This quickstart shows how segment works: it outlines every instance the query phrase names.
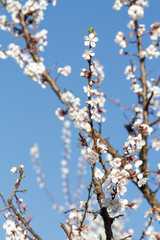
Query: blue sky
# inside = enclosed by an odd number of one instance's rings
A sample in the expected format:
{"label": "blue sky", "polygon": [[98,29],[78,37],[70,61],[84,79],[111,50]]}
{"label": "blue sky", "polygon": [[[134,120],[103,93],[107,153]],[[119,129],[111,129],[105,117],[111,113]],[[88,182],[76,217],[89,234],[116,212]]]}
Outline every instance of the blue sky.
{"label": "blue sky", "polygon": [[[29,152],[33,143],[38,143],[40,150],[40,161],[42,169],[46,176],[45,179],[50,190],[57,201],[63,204],[60,165],[60,160],[62,159],[63,143],[61,139],[61,134],[62,122],[56,118],[54,112],[61,105],[57,97],[50,88],[44,89],[23,74],[22,70],[11,58],[4,61],[0,59],[1,79],[0,97],[1,107],[0,130],[1,135],[0,142],[0,159],[1,163],[0,186],[0,192],[4,193],[6,199],[9,197],[12,190],[15,177],[10,174],[11,167],[23,164],[27,176],[23,184],[24,188],[28,188],[28,191],[22,196],[29,209],[28,211],[33,217],[33,221],[32,225],[42,238],[47,240],[56,239],[66,239],[62,230],[60,224],[64,219],[51,209],[51,203],[39,187],[36,181],[36,176],[33,170],[33,166]],[[83,90],[84,80],[79,75],[82,67],[87,67],[85,61],[81,57],[85,48],[84,43],[84,36],[88,34],[88,30],[92,25],[97,33],[99,40],[95,49],[96,57],[104,67],[106,77],[102,85],[102,89],[108,96],[116,99],[120,99],[121,104],[127,106],[134,104],[135,97],[130,91],[131,83],[125,79],[124,70],[129,63],[130,58],[119,55],[119,47],[114,43],[114,39],[118,31],[123,31],[128,37],[128,31],[126,25],[129,21],[126,7],[119,12],[112,10],[112,1],[84,0],[78,1],[72,0],[64,1],[58,0],[56,8],[50,6],[45,13],[45,18],[39,27],[39,30],[44,28],[48,30],[48,44],[43,55],[47,69],[56,63],[58,67],[62,67],[68,64],[72,66],[72,74],[66,78],[62,76],[58,80],[58,84],[62,90],[65,87],[73,92],[77,97],[81,97],[84,104],[85,97]],[[122,153],[123,146],[128,134],[124,128],[126,120],[122,112],[119,108],[106,101],[106,114],[107,120],[102,128],[104,136],[109,138],[112,144]],[[72,159],[70,160],[72,189],[74,193],[77,185],[75,174],[79,152],[76,148],[78,131],[72,127]],[[159,15],[160,1],[150,1],[150,7],[145,10],[145,17],[140,21],[148,27],[154,22],[159,20]],[[0,31],[0,42],[5,49],[10,42],[18,43],[18,40],[13,39],[8,33]],[[156,61],[148,61],[147,65],[148,71],[152,70],[152,77],[158,78],[159,74],[159,59]],[[138,216],[143,224],[142,207]],[[0,227],[0,235],[2,239],[5,239],[2,227]],[[140,195],[138,191],[133,187],[135,198]],[[154,158],[156,163],[158,163],[158,154],[154,154]],[[133,212],[133,221],[137,219],[137,215]],[[52,70],[52,77],[56,76],[56,71]],[[149,43],[146,37],[145,41],[146,47]],[[2,226],[3,218],[1,214],[0,221]],[[130,117],[130,112],[125,112],[128,117]],[[4,11],[0,8],[0,15]],[[133,190],[129,190],[130,197]],[[143,207],[147,209],[146,203]],[[133,225],[129,223],[129,228]]]}

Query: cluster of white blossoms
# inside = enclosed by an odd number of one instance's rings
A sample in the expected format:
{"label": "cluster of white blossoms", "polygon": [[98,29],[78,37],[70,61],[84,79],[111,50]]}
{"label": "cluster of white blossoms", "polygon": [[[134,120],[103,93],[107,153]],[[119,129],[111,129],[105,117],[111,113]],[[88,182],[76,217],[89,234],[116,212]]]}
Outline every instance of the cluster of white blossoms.
{"label": "cluster of white blossoms", "polygon": [[145,232],[145,236],[146,236],[148,240],[158,240],[160,238],[160,234],[159,233],[155,231],[154,226],[149,226]]}
{"label": "cluster of white blossoms", "polygon": [[[9,219],[6,219],[6,221],[3,225],[3,227],[6,231],[6,240],[13,240],[11,239],[18,240],[27,240],[30,239],[26,236],[28,236],[28,231],[23,229],[24,228],[20,227],[21,226],[16,224],[18,223],[14,221]],[[10,214],[5,214],[6,216],[11,214],[9,213]]]}
{"label": "cluster of white blossoms", "polygon": [[[146,28],[144,24],[135,24],[137,23],[135,22],[144,17],[144,8],[149,6],[148,1],[144,0],[138,0],[134,1],[134,3],[130,5],[130,2],[127,0],[116,0],[113,7],[116,11],[120,10],[123,5],[127,5],[128,7],[128,14],[131,18],[130,22],[127,25],[128,28],[134,31],[129,34],[131,38],[136,35],[135,34],[135,29],[138,28],[138,35],[142,37],[146,30]],[[156,43],[158,42],[154,42],[151,44],[142,52],[143,56],[149,59],[152,59],[153,57],[157,58],[160,56],[160,52],[158,49],[159,44]],[[151,40],[158,40],[160,35],[160,23],[157,22],[151,25],[151,30],[149,30]],[[124,35],[120,30],[116,35],[115,42],[116,43],[123,48],[127,48],[126,47],[129,41],[127,41]],[[141,92],[141,90],[137,84],[136,82],[132,88],[133,92],[137,93]],[[121,48],[120,53],[121,55],[125,55],[129,53],[128,52],[124,52]]]}
{"label": "cluster of white blossoms", "polygon": [[[84,213],[75,211],[71,211],[66,221],[66,223],[70,226],[69,228],[67,225],[68,232],[72,231],[71,236],[74,240],[96,240],[105,239],[106,237],[104,229],[104,224],[101,218],[100,214],[99,213],[93,221],[93,214],[86,214],[85,222],[82,226],[81,224],[83,217]],[[125,219],[120,218],[116,218],[113,222],[112,226],[113,234],[115,239],[124,238],[128,236],[133,234],[133,230],[131,229],[130,228],[127,232],[124,225]],[[97,195],[93,194],[89,201],[87,210],[91,212],[93,211],[97,202],[96,200],[96,196]],[[84,201],[80,201],[80,208],[84,208],[85,210],[86,202]],[[129,240],[130,240],[133,239],[128,237]],[[70,228],[71,226],[75,226],[72,228]]]}
{"label": "cluster of white blossoms", "polygon": [[129,0],[115,0],[115,2],[113,6],[113,9],[117,11],[118,11],[122,8],[120,7],[123,7],[123,5],[127,5],[129,2]]}
{"label": "cluster of white blossoms", "polygon": [[[106,194],[105,198],[103,201],[103,205],[108,208],[107,209],[109,213],[115,213],[120,212],[125,210],[128,206],[136,210],[137,206],[135,203],[129,204],[128,203],[127,199],[121,199],[121,195],[122,196],[126,193],[127,189],[126,185],[127,185],[128,181],[131,177],[130,173],[129,172],[133,167],[134,166],[130,163],[134,163],[135,170],[131,172],[134,172],[134,181],[136,181],[136,183],[138,178],[138,187],[139,186],[141,186],[146,183],[146,179],[141,177],[139,167],[142,163],[142,161],[133,159],[133,157],[130,157],[126,158],[125,163],[123,163],[124,169],[121,168],[122,163],[122,159],[120,158],[109,158],[109,163],[112,167],[111,171],[109,175],[104,184],[104,186]],[[137,173],[138,175],[136,179],[136,177]]]}
{"label": "cluster of white blossoms", "polygon": [[[90,74],[91,74],[91,78],[89,84],[83,88],[85,93],[87,94],[88,99],[85,103],[89,106],[91,115],[91,119],[96,121],[96,122],[100,123],[105,121],[105,116],[104,118],[103,114],[106,110],[102,109],[104,107],[105,99],[104,94],[98,90],[97,89],[93,89],[93,86],[96,82],[98,87],[103,80],[104,78],[103,66],[96,60],[94,60],[90,67],[92,71],[87,71],[84,67],[81,72],[80,76],[87,79],[89,75]],[[67,114],[70,119],[74,122],[75,126],[75,127],[80,129],[80,131],[85,130],[86,132],[90,132],[91,131],[91,127],[89,121],[89,112],[87,107],[83,107],[82,109],[79,108],[80,104],[80,100],[79,98],[75,98],[73,94],[69,91],[68,91],[64,93],[63,93],[61,98],[64,105],[64,106],[69,110],[65,111],[60,108],[59,108],[55,111],[56,115],[60,120],[64,120],[65,115]],[[95,47],[98,40],[94,33],[90,33],[89,36],[84,37],[85,41],[84,43],[86,46]],[[90,61],[95,54],[94,53],[92,48],[88,49],[90,50],[85,50],[85,52],[82,56],[86,61]],[[69,66],[64,67],[66,68],[59,68],[58,71],[59,74],[67,75],[70,71]]]}
{"label": "cluster of white blossoms", "polygon": [[[11,208],[9,208],[9,212],[7,212],[3,214],[6,220],[4,224],[3,225],[4,230],[5,228],[6,234],[6,240],[25,240],[32,239],[29,235],[29,231],[27,230],[23,224],[15,214],[13,213]],[[19,178],[14,182],[15,186],[20,183],[20,180],[24,177],[23,173],[24,165],[21,165],[17,167],[12,167],[10,171],[11,171],[12,175],[15,174],[19,173]],[[27,210],[26,206],[23,202],[23,199],[18,199],[17,195],[16,197],[16,204],[18,205],[17,209],[22,213],[23,211],[23,216],[25,220],[25,214]],[[30,216],[28,219],[28,224],[31,220],[32,222],[32,217]]]}
{"label": "cluster of white blossoms", "polygon": [[62,138],[64,142],[64,151],[62,153],[63,159],[61,161],[61,167],[63,183],[62,182],[63,189],[64,194],[65,192],[65,203],[68,208],[70,205],[70,196],[69,179],[69,169],[68,162],[70,158],[70,154],[71,150],[70,145],[71,140],[70,121],[67,120],[62,123],[64,123],[64,127],[62,129]]}
{"label": "cluster of white blossoms", "polygon": [[45,65],[41,62],[37,63],[35,62],[31,62],[28,64],[27,65],[24,70],[24,74],[28,76],[34,81],[38,82],[41,86],[43,88],[47,87],[46,86],[46,84],[43,80],[43,78],[42,74],[44,73],[45,69]]}
{"label": "cluster of white blossoms", "polygon": [[[44,15],[43,11],[47,9],[48,3],[48,1],[44,0],[35,1],[33,0],[29,0],[24,3],[24,5],[18,1],[11,0],[7,0],[5,3],[6,5],[6,9],[10,14],[11,12],[12,25],[8,22],[5,15],[0,16],[0,28],[3,30],[11,31],[15,28],[13,28],[13,24],[20,24],[19,11],[21,11],[23,15],[24,14],[28,21],[28,23],[29,27],[33,28],[35,23],[38,24],[43,20],[44,16]],[[56,1],[54,0],[52,2],[53,6],[57,5],[56,4]],[[18,34],[15,32],[13,32],[16,37],[18,37]]]}
{"label": "cluster of white blossoms", "polygon": [[145,140],[142,139],[142,135],[141,134],[137,134],[139,135],[135,137],[131,136],[128,136],[127,142],[125,142],[124,151],[125,149],[125,154],[128,155],[133,153],[137,151],[138,152],[140,151],[145,144]]}
{"label": "cluster of white blossoms", "polygon": [[144,235],[148,237],[148,240],[156,240],[160,238],[160,234],[154,230],[154,226],[150,226],[149,222],[152,220],[150,219],[154,219],[154,221],[158,221],[159,223],[160,219],[160,208],[158,208],[154,206],[155,207],[151,208],[147,211],[146,212],[144,216],[144,218],[150,218],[147,220],[149,221],[145,223],[146,226],[149,226],[145,229],[147,230],[144,230]]}
{"label": "cluster of white blossoms", "polygon": [[141,19],[144,15],[144,10],[142,9],[149,6],[149,5],[147,0],[138,0],[134,1],[134,2],[130,7],[130,1],[128,0],[115,0],[115,2],[113,6],[113,9],[117,11],[121,10],[121,8],[125,5],[129,6],[128,14],[133,20],[137,20]]}
{"label": "cluster of white blossoms", "polygon": [[[15,38],[19,38],[24,36],[22,30],[24,26],[24,20],[28,31],[30,28],[30,43],[36,47],[38,52],[44,51],[44,48],[47,44],[47,31],[48,30],[44,29],[39,32],[35,31],[35,24],[39,24],[43,20],[44,16],[43,11],[47,9],[49,1],[45,0],[40,0],[36,1],[32,0],[25,1],[24,3],[20,3],[19,1],[15,0],[6,0],[5,3],[6,4],[5,8],[11,15],[11,22],[7,19],[6,15],[0,15],[0,29],[9,32],[13,34]],[[18,64],[21,69],[25,67],[24,72],[25,75],[29,76],[32,80],[38,82],[45,89],[46,85],[43,79],[42,75],[45,70],[44,64],[42,63],[43,59],[39,57],[39,62],[35,62],[32,58],[31,53],[25,46],[21,48],[17,45],[13,43],[10,43],[7,50],[0,49],[0,58],[5,59],[8,57],[12,57]],[[56,0],[50,1],[52,4],[54,7],[56,4]]]}
{"label": "cluster of white blossoms", "polygon": [[146,124],[143,124],[141,119],[138,119],[134,122],[133,127],[134,128],[138,127],[137,128],[140,133],[144,132],[142,133],[147,133],[148,137],[149,136],[152,134],[153,130],[154,129],[150,127]]}
{"label": "cluster of white blossoms", "polygon": [[125,141],[124,151],[125,149],[125,157],[124,159],[118,158],[113,158],[109,153],[107,159],[108,162],[111,166],[112,167],[109,175],[104,184],[105,192],[106,190],[106,195],[102,202],[103,202],[103,206],[107,207],[108,212],[111,213],[116,213],[119,211],[124,211],[128,206],[134,209],[136,209],[137,205],[135,203],[129,204],[127,200],[125,199],[121,199],[121,196],[123,196],[127,190],[126,185],[128,183],[128,179],[132,179],[132,181],[136,182],[139,187],[140,187],[145,184],[146,184],[147,180],[148,180],[145,174],[140,171],[139,167],[143,164],[142,160],[138,160],[138,158],[135,153],[135,152],[139,152],[145,144],[145,142],[142,138],[141,132],[151,135],[153,129],[147,125],[146,124],[142,124],[142,121],[138,119],[135,123],[133,127],[137,127],[139,134],[136,136],[128,136],[128,139],[126,143]]}
{"label": "cluster of white blossoms", "polygon": [[30,155],[32,156],[33,168],[35,171],[37,175],[37,181],[39,185],[40,188],[44,188],[45,186],[44,177],[45,177],[41,170],[40,164],[39,161],[39,149],[37,144],[36,143],[34,144],[33,145],[30,150]]}
{"label": "cluster of white blossoms", "polygon": [[[83,218],[83,213],[81,212],[72,211],[69,215],[66,221],[66,223],[70,226],[72,226],[70,230],[69,226],[68,228],[67,226],[69,233],[71,229],[71,233],[71,236],[73,240],[98,240],[102,238],[102,239],[105,238],[105,234],[103,225],[103,221],[101,221],[101,217],[98,215],[96,219],[93,222],[93,215],[89,214],[86,215],[85,224],[84,223],[81,227],[81,223]],[[88,210],[91,211],[92,211],[91,204],[89,204],[89,206]],[[81,207],[83,207],[85,203],[86,202],[80,201],[82,202]],[[101,238],[100,237],[101,235]]]}
{"label": "cluster of white blossoms", "polygon": [[145,51],[143,51],[143,55],[147,58],[151,60],[152,59],[154,58],[152,57],[158,58],[160,56],[160,52],[159,52],[157,47],[156,44],[153,43],[151,44],[147,47]]}
{"label": "cluster of white blossoms", "polygon": [[84,147],[81,151],[82,156],[86,159],[87,159],[87,160],[90,165],[94,165],[95,163],[99,161],[99,157],[103,154],[105,154],[107,149],[105,145],[100,143],[100,142],[99,138],[96,142],[97,147],[98,151],[98,154],[95,148],[95,146],[93,140],[91,142],[89,148],[88,146]]}
{"label": "cluster of white blossoms", "polygon": [[[38,183],[40,188],[43,189],[47,190],[48,193],[49,191],[47,187],[44,178],[45,180],[45,176],[42,172],[42,171],[39,160],[40,155],[39,152],[39,148],[37,144],[35,143],[30,149],[30,155],[32,156],[33,168],[35,171],[37,175],[37,179],[36,179]],[[60,205],[55,201],[53,197],[52,198],[52,204],[53,202],[52,207],[53,209],[57,209],[58,213],[60,214],[64,213],[64,207]],[[50,195],[51,197],[51,194]]]}
{"label": "cluster of white blossoms", "polygon": [[151,28],[149,32],[150,32],[150,39],[153,40],[152,44],[149,45],[143,53],[145,57],[149,59],[153,59],[153,57],[158,58],[160,55],[160,51],[158,51],[158,48],[159,44],[157,44],[157,40],[159,40],[160,36],[160,23],[158,22],[154,22],[156,23],[151,24],[150,28],[151,26]]}
{"label": "cluster of white blossoms", "polygon": [[[99,215],[93,220],[93,215],[91,214],[87,214],[86,217],[86,222],[81,228],[80,225],[83,218],[83,217],[82,213],[74,211],[69,214],[69,216],[66,221],[70,226],[74,226],[73,229],[71,236],[74,240],[96,240],[105,239],[106,237],[104,229],[103,221],[101,220],[101,216]],[[112,228],[115,240],[116,239],[122,239],[126,237],[128,238],[126,239],[132,240],[132,238],[126,236],[129,236],[133,234],[133,230],[131,229],[130,228],[127,232],[125,225],[124,227],[125,219],[119,218],[117,218],[113,221]],[[88,211],[93,211],[93,208],[92,208],[95,204],[94,198],[94,194],[89,202]],[[85,206],[85,202],[81,201],[82,203],[80,207],[84,207]],[[70,229],[68,226],[68,230],[70,233]],[[95,198],[96,200],[96,195]]]}
{"label": "cluster of white blossoms", "polygon": [[143,18],[144,14],[144,12],[143,7],[140,6],[136,4],[135,4],[131,6],[130,6],[128,11],[128,15],[134,20],[138,20],[142,18]]}
{"label": "cluster of white blossoms", "polygon": [[127,44],[126,38],[125,38],[124,34],[120,31],[119,31],[116,36],[115,41],[114,39],[115,43],[124,48],[126,48]]}
{"label": "cluster of white blossoms", "polygon": [[111,196],[107,195],[106,194],[104,199],[102,199],[103,207],[106,207],[108,212],[111,214],[113,214],[113,215],[117,213],[118,212],[124,211],[127,207],[128,201],[127,199],[121,199],[117,194],[116,196],[112,198]]}
{"label": "cluster of white blossoms", "polygon": [[48,31],[45,29],[42,30],[38,32],[36,32],[34,37],[35,37],[36,44],[37,44],[39,52],[40,51],[44,51],[44,46],[48,45],[47,44],[47,40],[45,39],[47,39],[47,35]]}
{"label": "cluster of white blossoms", "polygon": [[69,91],[62,94],[62,100],[64,104],[65,107],[68,108],[68,111],[65,111],[60,108],[58,108],[55,112],[56,116],[61,120],[64,120],[66,113],[70,120],[72,120],[74,123],[75,127],[80,129],[81,131],[84,130],[88,132],[92,131],[91,130],[90,124],[88,122],[88,115],[87,108],[85,107],[81,109],[79,108],[80,104],[80,100],[79,98],[75,98],[73,94]]}
{"label": "cluster of white blossoms", "polygon": [[67,65],[66,66],[62,68],[58,68],[58,73],[62,75],[67,76],[71,73],[71,66]]}
{"label": "cluster of white blossoms", "polygon": [[[137,136],[128,136],[127,142],[125,142],[124,150],[125,152],[125,159],[117,158],[113,159],[110,154],[107,158],[107,160],[112,167],[111,171],[109,175],[104,184],[105,190],[107,194],[104,200],[103,199],[103,203],[107,208],[108,212],[115,213],[119,211],[123,211],[128,206],[133,208],[134,209],[136,208],[136,204],[128,205],[128,203],[126,199],[121,199],[120,196],[125,194],[127,190],[126,185],[128,183],[128,179],[132,179],[132,181],[136,182],[139,187],[147,183],[147,178],[145,174],[141,172],[139,168],[142,164],[142,160],[138,160],[138,158],[135,153],[140,151],[145,144],[145,142],[142,138],[142,137],[141,133],[145,133],[150,136],[153,131],[153,129],[147,125],[142,123],[141,119],[136,119],[138,120],[134,123],[133,127],[138,129],[139,133]],[[123,170],[122,168],[123,165]]]}
{"label": "cluster of white blossoms", "polygon": [[155,148],[156,151],[160,151],[160,137],[156,137],[158,138],[155,138],[151,140],[152,142],[152,148]]}
{"label": "cluster of white blossoms", "polygon": [[158,22],[153,23],[155,24],[151,24],[150,36],[151,40],[158,40],[160,37],[160,23]]}
{"label": "cluster of white blossoms", "polygon": [[[160,87],[155,84],[156,82],[156,80],[155,79],[151,79],[151,81],[146,81],[147,87],[147,97],[148,99],[152,96],[150,103],[150,104],[149,108],[153,111],[154,111],[155,116],[160,117],[159,104],[160,91]],[[152,84],[153,82],[154,84],[154,85]]]}
{"label": "cluster of white blossoms", "polygon": [[128,65],[125,69],[124,74],[126,75],[126,79],[128,80],[132,79],[136,79],[135,78],[134,72],[135,72],[137,67],[135,66],[137,65],[130,66],[132,65]]}
{"label": "cluster of white blossoms", "polygon": [[124,74],[126,75],[126,79],[128,80],[132,80],[131,83],[132,84],[131,89],[134,93],[138,93],[137,94],[142,92],[142,89],[137,81],[136,77],[134,73],[136,70],[136,65],[134,64],[135,65],[131,64],[133,65],[128,65],[125,69]]}

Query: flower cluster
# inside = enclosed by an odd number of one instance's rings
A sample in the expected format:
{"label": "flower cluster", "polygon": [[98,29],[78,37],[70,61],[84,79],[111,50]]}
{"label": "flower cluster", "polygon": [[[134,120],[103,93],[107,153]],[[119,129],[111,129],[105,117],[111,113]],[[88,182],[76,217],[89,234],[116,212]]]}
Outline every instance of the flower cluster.
{"label": "flower cluster", "polygon": [[81,153],[84,158],[88,160],[86,161],[88,161],[90,165],[94,165],[95,163],[99,161],[99,157],[103,154],[106,153],[107,148],[106,147],[104,144],[101,144],[99,138],[96,143],[97,148],[97,152],[95,148],[95,144],[92,139],[92,143],[91,141],[89,148],[88,145],[81,150]]}
{"label": "flower cluster", "polygon": [[[97,89],[93,89],[93,86],[96,82],[98,87],[103,80],[104,78],[103,66],[101,66],[99,62],[97,60],[93,61],[93,65],[91,62],[92,58],[95,54],[92,48],[96,46],[96,41],[97,43],[98,39],[92,31],[89,35],[84,37],[85,41],[84,43],[86,46],[90,46],[89,50],[85,50],[85,52],[82,56],[85,60],[90,62],[90,69],[88,72],[84,67],[81,72],[80,76],[86,78],[86,79],[90,78],[88,86],[84,86],[84,91],[87,95],[88,99],[86,102],[89,107],[90,111],[85,107],[81,109],[79,108],[80,104],[80,100],[79,98],[75,98],[73,94],[69,91],[66,92],[62,94],[62,101],[67,109],[67,111],[65,111],[60,108],[57,109],[56,112],[57,117],[61,120],[64,120],[65,115],[67,114],[70,119],[74,122],[75,126],[75,127],[80,129],[80,131],[85,130],[86,132],[90,132],[91,131],[91,127],[89,121],[90,115],[91,113],[91,119],[93,119],[97,122],[100,123],[105,121],[105,117],[102,115],[105,111],[105,110],[101,108],[104,106],[105,101],[104,94]],[[59,68],[58,72],[65,75],[66,71],[66,69]],[[67,71],[69,70],[68,68]]]}
{"label": "flower cluster", "polygon": [[42,172],[39,160],[39,149],[37,144],[36,143],[34,144],[33,145],[30,150],[30,154],[32,157],[33,167],[37,175],[37,181],[39,185],[39,187],[45,190],[49,196],[49,197],[52,202],[52,207],[53,209],[57,209],[60,215],[61,214],[64,212],[64,207],[58,204],[54,199],[49,191],[49,189],[48,189],[46,184],[44,180],[45,176]]}
{"label": "flower cluster", "polygon": [[[8,46],[8,50],[0,50],[0,58],[5,59],[8,57],[12,57],[18,64],[20,68],[24,68],[24,74],[30,77],[32,80],[37,82],[44,88],[46,87],[46,83],[42,75],[45,70],[45,67],[43,63],[43,59],[38,56],[38,52],[42,52],[47,44],[47,31],[48,30],[44,29],[40,31],[35,31],[36,27],[35,26],[40,23],[44,19],[44,15],[43,11],[47,9],[48,1],[44,0],[35,1],[33,0],[28,0],[23,4],[18,1],[10,0],[5,1],[5,8],[11,15],[11,21],[10,23],[5,15],[0,15],[0,29],[12,33],[16,39],[17,38],[24,37],[22,29],[25,27],[25,32],[28,32],[25,34],[28,50],[25,46],[21,48],[17,45],[11,42]],[[57,5],[56,4],[56,0],[52,1],[53,6]]]}
{"label": "flower cluster", "polygon": [[37,175],[37,181],[39,184],[39,185],[40,188],[44,188],[45,186],[44,178],[44,174],[42,173],[39,161],[39,149],[37,144],[36,143],[34,144],[33,145],[30,150],[30,154],[32,157],[33,167]]}
{"label": "flower cluster", "polygon": [[153,139],[152,140],[152,148],[155,148],[156,151],[160,151],[160,137],[158,137]]}
{"label": "flower cluster", "polygon": [[114,39],[115,43],[124,48],[126,48],[127,44],[126,38],[125,37],[123,33],[119,31],[116,36],[115,41]]}
{"label": "flower cluster", "polygon": [[141,133],[145,133],[150,136],[152,134],[153,130],[154,129],[150,127],[146,124],[144,124],[143,125],[142,120],[138,119],[134,122],[133,127],[134,129],[136,126],[140,134]]}
{"label": "flower cluster", "polygon": [[70,145],[71,139],[70,141],[71,136],[70,125],[70,121],[64,121],[64,127],[62,129],[62,138],[64,142],[64,152],[62,153],[63,157],[63,159],[61,161],[61,167],[63,183],[62,182],[63,187],[63,191],[65,194],[65,202],[68,207],[71,205],[70,193],[69,180],[69,169],[68,162],[70,158],[70,151],[71,153]]}
{"label": "flower cluster", "polygon": [[[6,240],[12,240],[10,239],[19,240],[26,240],[30,239],[28,237],[28,230],[24,230],[20,225],[16,225],[18,224],[14,221],[9,219],[7,219],[5,223],[4,222],[3,227],[6,231]],[[9,214],[5,214],[5,216],[11,216],[10,212]]]}
{"label": "flower cluster", "polygon": [[71,66],[67,65],[66,66],[62,68],[58,68],[58,73],[62,75],[67,76],[71,73]]}
{"label": "flower cluster", "polygon": [[24,72],[24,74],[28,76],[34,81],[38,82],[42,87],[43,88],[47,87],[46,86],[46,84],[43,80],[43,76],[42,75],[45,70],[45,67],[43,63],[41,62],[37,63],[35,62],[31,62],[25,67]]}

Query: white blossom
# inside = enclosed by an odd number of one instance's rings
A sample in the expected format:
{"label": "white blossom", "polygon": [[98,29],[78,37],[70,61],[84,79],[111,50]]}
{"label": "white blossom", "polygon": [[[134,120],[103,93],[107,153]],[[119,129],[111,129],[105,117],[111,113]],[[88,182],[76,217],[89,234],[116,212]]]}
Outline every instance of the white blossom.
{"label": "white blossom", "polygon": [[94,53],[92,48],[90,49],[86,49],[82,56],[85,60],[90,60],[91,58],[92,57],[96,54]]}
{"label": "white blossom", "polygon": [[64,75],[64,76],[68,76],[71,72],[71,66],[67,65],[66,66],[62,68],[58,68],[58,73]]}
{"label": "white blossom", "polygon": [[119,31],[116,36],[115,41],[114,39],[115,43],[116,43],[120,46],[124,48],[126,48],[127,44],[126,38],[125,37],[123,33]]}
{"label": "white blossom", "polygon": [[143,53],[146,58],[151,59],[154,57],[157,58],[159,57],[160,53],[157,48],[154,44],[150,44]]}
{"label": "white blossom", "polygon": [[104,175],[102,171],[98,168],[96,166],[95,171],[95,177],[99,179],[101,179]]}
{"label": "white blossom", "polygon": [[43,63],[41,62],[37,63],[35,62],[31,62],[29,63],[28,63],[24,70],[24,74],[28,76],[34,81],[38,82],[42,87],[45,87],[45,85],[42,81],[42,74],[44,73],[45,69],[45,67]]}
{"label": "white blossom", "polygon": [[142,7],[137,5],[133,5],[129,7],[128,13],[130,17],[134,20],[138,20],[142,18],[144,15],[144,11]]}
{"label": "white blossom", "polygon": [[98,39],[99,38],[95,37],[94,33],[90,33],[89,36],[85,36],[84,38],[85,40],[84,45],[87,46],[95,47],[96,45],[96,41],[97,43]]}
{"label": "white blossom", "polygon": [[160,137],[158,137],[153,139],[152,140],[152,147],[155,148],[156,151],[160,151]]}

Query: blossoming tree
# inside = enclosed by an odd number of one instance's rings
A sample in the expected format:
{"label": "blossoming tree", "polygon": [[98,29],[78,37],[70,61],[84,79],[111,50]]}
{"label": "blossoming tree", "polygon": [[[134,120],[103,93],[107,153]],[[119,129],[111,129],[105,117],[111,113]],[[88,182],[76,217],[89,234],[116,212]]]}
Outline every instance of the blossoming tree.
{"label": "blossoming tree", "polygon": [[[141,232],[138,239],[160,239],[160,234],[156,228],[156,222],[160,221],[160,204],[159,200],[160,176],[160,163],[153,164],[153,158],[150,154],[151,150],[160,151],[160,138],[158,132],[160,117],[160,90],[159,85],[160,77],[152,77],[151,69],[147,69],[146,63],[154,58],[158,58],[160,54],[158,48],[160,44],[160,22],[150,23],[150,27],[146,27],[143,21],[145,9],[150,6],[148,0],[116,0],[113,4],[113,9],[117,11],[125,8],[125,14],[129,14],[130,20],[127,26],[129,30],[129,38],[120,30],[113,41],[121,47],[119,52],[122,57],[129,56],[129,63],[126,67],[124,73],[131,84],[131,89],[135,97],[134,105],[128,108],[107,96],[107,90],[102,90],[101,85],[105,77],[103,67],[95,57],[95,49],[99,38],[92,26],[84,38],[85,49],[82,55],[85,67],[81,66],[80,78],[84,81],[83,89],[85,100],[75,96],[70,88],[62,88],[58,81],[63,74],[66,78],[71,72],[71,66],[58,67],[56,77],[52,77],[51,70],[55,71],[55,65],[49,69],[46,67],[42,52],[47,44],[47,30],[38,30],[38,26],[44,18],[44,11],[51,5],[56,6],[56,1],[36,0],[21,1],[1,0],[2,13],[0,17],[0,29],[14,36],[13,42],[5,48],[1,45],[0,58],[6,60],[10,57],[14,59],[23,71],[24,75],[29,77],[43,88],[50,87],[53,93],[58,96],[59,102],[55,114],[59,120],[64,122],[62,138],[65,146],[61,164],[63,183],[63,188],[65,195],[65,208],[54,200],[44,180],[39,161],[39,152],[38,145],[34,144],[31,149],[32,159],[40,187],[44,190],[60,214],[65,214],[66,220],[60,224],[64,233],[64,239],[76,240],[103,239],[112,240],[135,239],[134,233],[138,230],[125,227],[128,210],[137,211],[141,201],[147,201],[148,205],[143,217],[147,218],[145,228]],[[26,193],[27,189],[21,189],[25,175],[24,165],[11,167],[11,175],[16,175],[17,179],[14,183],[14,188],[8,199],[1,193],[1,207],[0,212],[4,212],[4,222],[3,227],[6,232],[6,240],[42,239],[39,234],[31,225],[32,217],[27,217],[27,207],[23,202],[22,195]],[[123,110],[128,110],[127,115],[124,114],[126,122],[125,129],[127,130],[128,136],[119,151],[111,143],[107,133],[103,132],[103,126],[107,124],[104,106],[106,99]],[[78,179],[79,183],[74,204],[71,199],[73,194],[70,190],[69,175],[69,169],[71,126],[71,122],[77,130],[77,143],[80,150],[80,156],[78,160]],[[142,193],[136,201],[134,196],[129,200],[126,191],[134,187]],[[88,186],[83,185],[83,178],[87,169],[90,178]],[[87,195],[83,196],[82,191],[86,191]],[[147,38],[147,47],[144,40]]]}

